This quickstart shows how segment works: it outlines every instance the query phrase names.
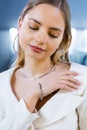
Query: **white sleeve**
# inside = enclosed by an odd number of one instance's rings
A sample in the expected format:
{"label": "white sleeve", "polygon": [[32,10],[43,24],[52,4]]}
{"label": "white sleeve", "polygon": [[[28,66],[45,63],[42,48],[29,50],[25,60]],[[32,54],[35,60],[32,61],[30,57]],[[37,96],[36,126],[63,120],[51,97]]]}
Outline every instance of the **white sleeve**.
{"label": "white sleeve", "polygon": [[26,107],[25,103],[23,99],[21,99],[20,102],[18,102],[15,106],[13,110],[10,111],[8,115],[4,117],[4,112],[2,103],[0,100],[0,130],[28,130],[29,126],[31,126],[33,121],[39,117],[38,114],[39,113],[30,113]]}
{"label": "white sleeve", "polygon": [[77,111],[79,119],[78,118],[79,126],[79,130],[87,130],[87,89],[84,94],[85,98],[85,100],[81,103],[77,109]]}

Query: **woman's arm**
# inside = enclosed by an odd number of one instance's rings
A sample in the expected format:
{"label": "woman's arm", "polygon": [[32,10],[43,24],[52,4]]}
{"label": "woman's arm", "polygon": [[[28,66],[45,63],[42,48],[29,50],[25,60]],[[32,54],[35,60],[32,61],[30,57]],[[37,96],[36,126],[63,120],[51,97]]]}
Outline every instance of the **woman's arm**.
{"label": "woman's arm", "polygon": [[71,91],[76,90],[80,87],[81,84],[75,77],[80,74],[74,71],[70,71],[66,70],[62,71],[54,70],[56,71],[53,71],[46,76],[40,79],[39,78],[39,82],[42,84],[42,88],[43,90],[45,95],[47,95],[55,91],[60,89],[63,90]]}
{"label": "woman's arm", "polygon": [[23,99],[22,99],[14,106],[15,107],[11,109],[9,113],[5,114],[4,108],[2,100],[0,100],[0,130],[28,130],[29,126],[33,127],[32,126],[32,122],[36,119],[38,118],[38,114],[37,113],[33,113],[29,112],[27,108],[26,107],[25,103]]}

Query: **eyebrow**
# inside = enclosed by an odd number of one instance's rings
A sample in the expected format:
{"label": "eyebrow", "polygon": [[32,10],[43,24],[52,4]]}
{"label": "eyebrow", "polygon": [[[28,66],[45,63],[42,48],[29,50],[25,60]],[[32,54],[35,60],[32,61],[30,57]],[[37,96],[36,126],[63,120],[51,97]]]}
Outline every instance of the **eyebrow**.
{"label": "eyebrow", "polygon": [[[50,27],[51,30],[59,31],[61,32],[63,31],[59,28],[54,27]],[[41,23],[35,19],[33,18],[29,18],[29,20],[32,20],[38,24],[41,25]]]}
{"label": "eyebrow", "polygon": [[40,24],[40,25],[42,24],[35,19],[31,18],[28,19],[31,20],[32,20],[38,24]]}

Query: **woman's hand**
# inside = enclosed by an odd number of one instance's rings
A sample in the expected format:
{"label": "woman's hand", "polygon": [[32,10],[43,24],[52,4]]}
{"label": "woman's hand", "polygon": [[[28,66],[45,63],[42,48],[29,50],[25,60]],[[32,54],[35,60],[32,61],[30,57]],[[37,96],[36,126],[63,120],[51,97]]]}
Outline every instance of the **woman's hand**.
{"label": "woman's hand", "polygon": [[[74,78],[79,74],[76,72],[67,70],[66,68],[62,69],[64,68],[60,69],[62,68],[57,69],[56,66],[51,72],[41,78],[40,78],[37,80],[31,82],[31,85],[29,82],[30,86],[29,84],[30,88],[30,91],[27,91],[26,96],[25,94],[24,98],[26,105],[30,112],[34,112],[34,110],[38,101],[38,100],[41,96],[41,95],[43,96],[41,97],[46,96],[50,94],[55,91],[60,90],[58,89],[70,91],[77,90],[79,87],[81,83],[77,80]],[[40,85],[41,83],[41,87],[40,89]]]}
{"label": "woman's hand", "polygon": [[66,70],[61,70],[59,71],[55,69],[55,70],[51,72],[47,75],[40,79],[39,81],[42,85],[43,93],[44,91],[45,96],[48,95],[53,92],[60,89],[70,91],[77,90],[81,84],[76,78],[75,80],[75,76],[79,75],[78,74],[77,72]]}

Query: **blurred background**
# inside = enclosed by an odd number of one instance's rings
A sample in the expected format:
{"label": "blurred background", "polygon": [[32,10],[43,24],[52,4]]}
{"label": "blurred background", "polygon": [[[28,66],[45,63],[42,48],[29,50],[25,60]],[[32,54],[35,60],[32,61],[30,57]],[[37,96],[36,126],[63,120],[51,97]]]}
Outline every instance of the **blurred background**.
{"label": "blurred background", "polygon": [[[24,6],[28,0],[0,0],[0,72],[1,72],[9,68],[14,61],[15,61],[16,57],[16,53],[14,51],[13,47],[14,39],[17,33],[17,21],[18,17],[20,14]],[[68,0],[70,6],[71,14],[71,21],[72,29],[71,27],[72,33],[72,37],[73,35],[72,42],[72,43],[69,50],[69,57],[70,61],[72,61],[85,65],[87,65],[87,30],[87,0]]]}

